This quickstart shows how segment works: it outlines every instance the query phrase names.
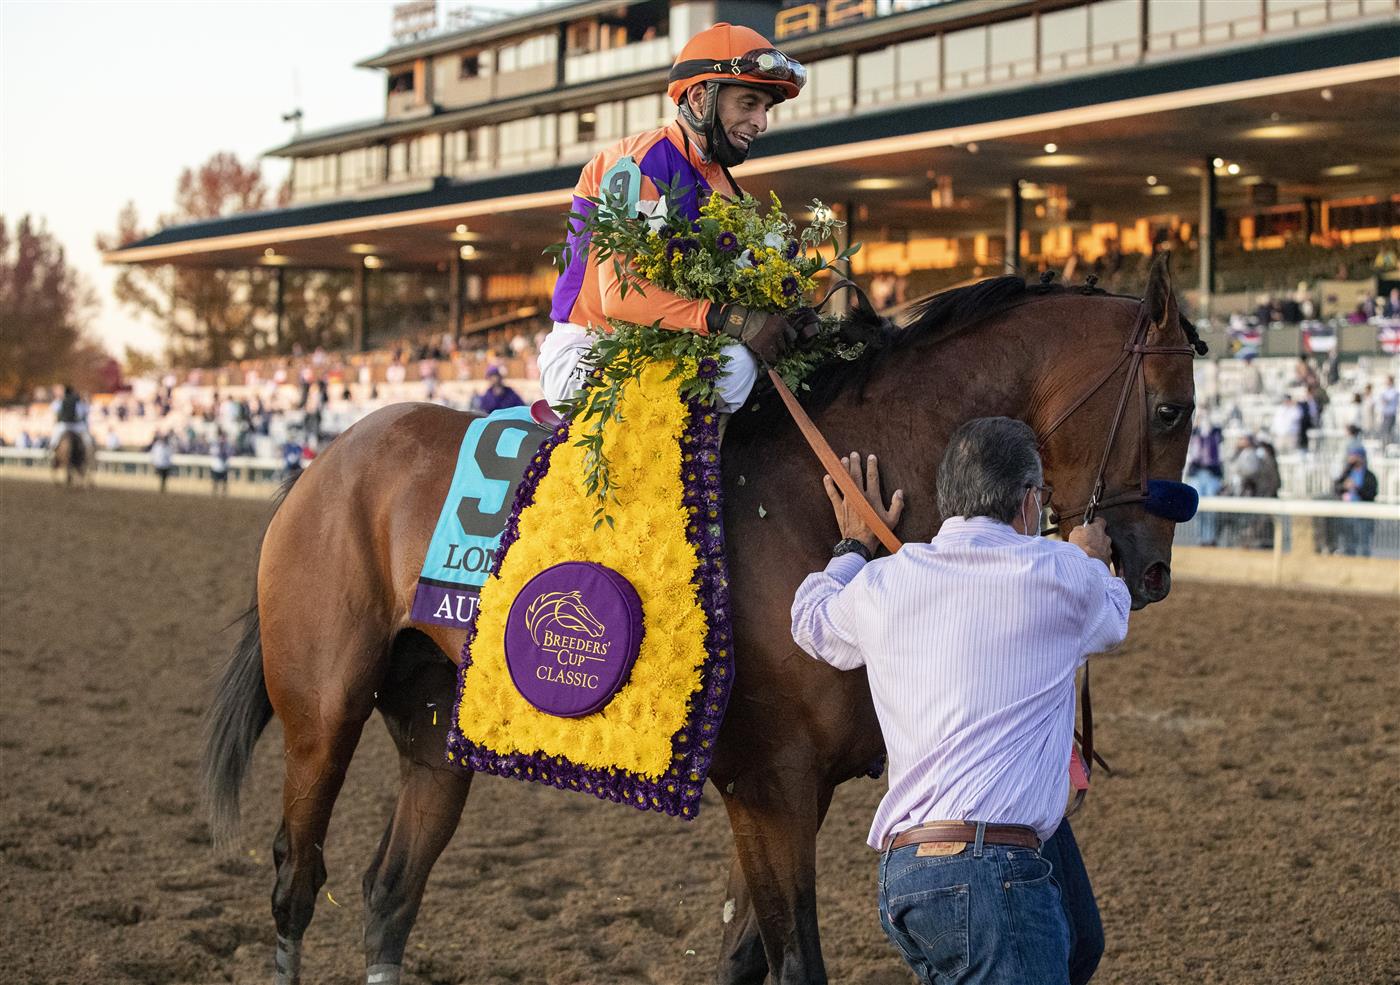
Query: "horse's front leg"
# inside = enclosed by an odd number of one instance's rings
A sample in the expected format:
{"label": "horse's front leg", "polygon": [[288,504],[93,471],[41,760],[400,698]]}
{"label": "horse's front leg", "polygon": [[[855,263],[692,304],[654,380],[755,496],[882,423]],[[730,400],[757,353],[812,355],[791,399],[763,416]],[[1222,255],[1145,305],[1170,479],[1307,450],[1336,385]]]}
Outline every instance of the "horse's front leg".
{"label": "horse's front leg", "polygon": [[763,985],[768,973],[768,964],[757,922],[740,861],[736,854],[731,864],[722,912],[723,934],[720,956],[715,978],[717,985]]}
{"label": "horse's front leg", "polygon": [[[722,789],[735,840],[737,856],[772,980],[776,985],[820,985],[827,980],[819,942],[815,887],[816,835],[831,792],[812,760],[789,760],[747,768]],[[744,954],[741,924],[736,930],[740,939],[732,941],[726,928],[726,955],[741,959],[733,968],[753,973],[756,965]],[[749,919],[737,911],[738,897],[736,901],[736,921]]]}

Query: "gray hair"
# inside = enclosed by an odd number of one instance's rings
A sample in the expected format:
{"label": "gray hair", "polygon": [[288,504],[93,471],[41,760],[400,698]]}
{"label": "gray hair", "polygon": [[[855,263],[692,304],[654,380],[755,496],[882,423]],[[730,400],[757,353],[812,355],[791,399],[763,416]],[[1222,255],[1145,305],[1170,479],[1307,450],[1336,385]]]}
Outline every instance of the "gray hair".
{"label": "gray hair", "polygon": [[1026,423],[1005,417],[986,417],[969,420],[953,434],[937,473],[937,505],[944,518],[955,516],[972,517],[985,516],[1008,524],[1016,516],[1026,489],[1042,484],[1043,475],[1036,435]]}

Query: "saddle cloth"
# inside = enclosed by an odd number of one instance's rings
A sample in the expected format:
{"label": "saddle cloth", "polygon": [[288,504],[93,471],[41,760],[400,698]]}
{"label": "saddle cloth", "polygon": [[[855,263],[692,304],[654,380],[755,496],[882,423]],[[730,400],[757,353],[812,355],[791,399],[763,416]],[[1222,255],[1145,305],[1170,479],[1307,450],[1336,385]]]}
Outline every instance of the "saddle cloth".
{"label": "saddle cloth", "polygon": [[[544,440],[526,466],[493,564],[480,589],[480,608],[463,649],[447,757],[455,766],[541,783],[687,819],[695,818],[734,675],[722,523],[718,414],[712,407],[686,401],[679,394],[684,371],[672,375],[672,363],[652,363],[622,392],[620,421],[608,421],[602,441],[617,499],[606,504],[611,523],[594,524],[595,499],[585,488],[585,450],[571,439],[567,421]],[[630,671],[611,698],[594,711],[550,714],[515,686],[506,643],[514,601],[538,575],[568,563],[602,569],[630,584],[640,602],[642,633]],[[586,608],[568,607],[569,619],[587,629],[593,618]],[[538,620],[534,595],[519,607]]]}

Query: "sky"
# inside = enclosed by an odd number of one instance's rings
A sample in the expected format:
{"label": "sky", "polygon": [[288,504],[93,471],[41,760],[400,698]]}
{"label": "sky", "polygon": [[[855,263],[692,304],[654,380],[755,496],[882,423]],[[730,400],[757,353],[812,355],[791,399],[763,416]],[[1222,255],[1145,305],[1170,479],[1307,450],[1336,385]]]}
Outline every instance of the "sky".
{"label": "sky", "polygon": [[[92,323],[94,334],[119,358],[127,344],[156,354],[163,342],[155,326],[117,304],[110,289],[115,271],[103,265],[93,240],[99,232],[115,230],[118,213],[127,201],[134,202],[145,227],[173,207],[179,173],[226,149],[247,163],[290,138],[294,129],[280,117],[299,105],[307,132],[383,116],[383,71],[354,68],[354,62],[383,51],[391,42],[391,0],[237,0],[190,0],[158,2],[0,0],[0,213],[11,227],[24,213],[42,219],[98,293],[100,308]],[[269,158],[262,162],[266,184],[275,190],[287,175],[287,161]]]}

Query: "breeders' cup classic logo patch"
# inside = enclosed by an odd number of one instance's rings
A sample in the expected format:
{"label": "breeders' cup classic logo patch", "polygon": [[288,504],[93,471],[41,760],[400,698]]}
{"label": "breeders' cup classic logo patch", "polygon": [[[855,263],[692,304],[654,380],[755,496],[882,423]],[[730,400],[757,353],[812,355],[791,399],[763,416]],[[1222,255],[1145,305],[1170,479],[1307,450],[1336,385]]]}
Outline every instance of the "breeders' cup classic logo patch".
{"label": "breeders' cup classic logo patch", "polygon": [[606,628],[589,610],[582,600],[580,590],[568,592],[547,592],[540,595],[530,604],[525,613],[525,622],[536,645],[551,645],[541,638],[541,632],[549,636],[548,628],[587,635],[595,640],[604,634]]}
{"label": "breeders' cup classic logo patch", "polygon": [[507,666],[517,690],[538,710],[563,717],[581,717],[602,709],[625,683],[638,654],[644,629],[640,599],[632,585],[617,572],[599,563],[570,561],[549,567],[530,580],[515,598],[507,622],[504,641]]}

